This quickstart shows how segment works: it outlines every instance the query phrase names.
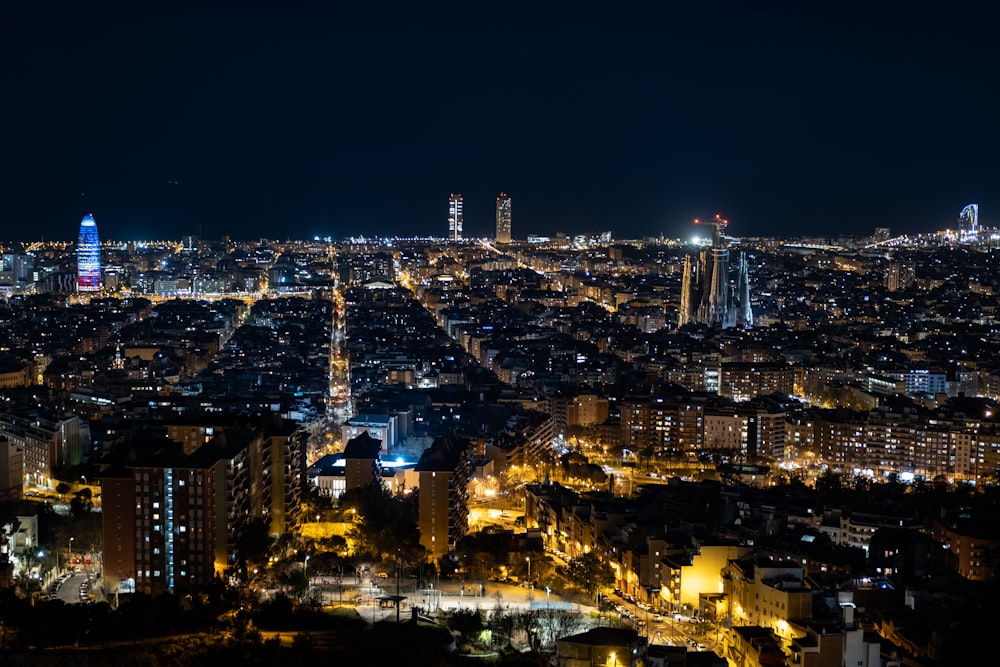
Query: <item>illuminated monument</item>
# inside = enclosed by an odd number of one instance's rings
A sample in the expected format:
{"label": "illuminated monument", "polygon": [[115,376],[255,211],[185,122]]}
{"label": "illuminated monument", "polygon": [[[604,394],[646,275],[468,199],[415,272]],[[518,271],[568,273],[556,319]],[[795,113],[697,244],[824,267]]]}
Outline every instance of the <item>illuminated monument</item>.
{"label": "illuminated monument", "polygon": [[448,240],[452,241],[458,241],[463,239],[463,199],[461,194],[451,194],[449,198],[449,214],[448,218],[449,230]]}
{"label": "illuminated monument", "polygon": [[742,327],[749,328],[754,323],[750,304],[748,270],[745,254],[740,253],[735,284],[731,286],[729,276],[729,249],[723,246],[722,230],[729,222],[717,215],[713,220],[703,223],[696,219],[695,224],[708,224],[714,227],[713,241],[710,251],[701,251],[697,261],[697,266],[693,266],[691,256],[685,256],[682,280],[678,327],[693,322],[720,328]]}
{"label": "illuminated monument", "polygon": [[511,197],[502,191],[497,198],[496,211],[496,242],[505,244],[511,242],[511,222],[512,218],[511,211]]}
{"label": "illuminated monument", "polygon": [[100,290],[101,284],[100,245],[97,226],[92,214],[88,214],[83,217],[80,226],[77,249],[78,271],[78,279],[77,286],[79,292],[96,292]]}

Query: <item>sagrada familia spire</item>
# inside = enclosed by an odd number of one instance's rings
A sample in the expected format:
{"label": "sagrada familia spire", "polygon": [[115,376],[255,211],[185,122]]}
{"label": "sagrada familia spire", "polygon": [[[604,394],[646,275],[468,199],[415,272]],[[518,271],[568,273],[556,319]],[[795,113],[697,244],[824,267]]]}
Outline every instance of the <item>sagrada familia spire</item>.
{"label": "sagrada familia spire", "polygon": [[729,283],[729,248],[723,247],[722,230],[729,222],[717,214],[714,219],[703,223],[696,219],[695,224],[710,224],[715,228],[711,250],[704,250],[699,254],[696,267],[692,263],[690,255],[685,256],[682,280],[681,299],[678,327],[693,321],[719,328],[741,327],[748,328],[754,323],[750,302],[747,259],[741,251],[737,264],[737,274],[734,288]]}

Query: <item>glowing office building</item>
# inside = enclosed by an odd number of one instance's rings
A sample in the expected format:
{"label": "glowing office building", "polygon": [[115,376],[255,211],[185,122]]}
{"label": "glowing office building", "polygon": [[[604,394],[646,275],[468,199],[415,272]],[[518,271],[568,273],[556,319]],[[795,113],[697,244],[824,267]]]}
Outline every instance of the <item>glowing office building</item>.
{"label": "glowing office building", "polygon": [[449,213],[448,217],[449,233],[448,239],[455,242],[463,239],[463,199],[461,194],[451,194],[449,198]]}
{"label": "glowing office building", "polygon": [[502,191],[497,198],[496,211],[496,242],[505,244],[511,242],[511,197]]}
{"label": "glowing office building", "polygon": [[95,292],[101,289],[100,243],[97,226],[92,214],[88,214],[83,217],[80,226],[77,249],[78,269],[78,291],[85,292]]}

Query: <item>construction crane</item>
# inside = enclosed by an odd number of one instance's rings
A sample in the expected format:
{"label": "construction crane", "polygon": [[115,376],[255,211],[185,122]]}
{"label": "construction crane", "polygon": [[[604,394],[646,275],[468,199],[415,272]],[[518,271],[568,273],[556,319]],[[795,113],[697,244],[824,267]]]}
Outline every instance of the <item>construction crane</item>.
{"label": "construction crane", "polygon": [[712,247],[721,247],[721,234],[723,229],[729,224],[727,219],[722,218],[720,214],[716,214],[713,220],[702,221],[696,218],[693,223],[697,224],[710,225],[714,227],[713,240]]}

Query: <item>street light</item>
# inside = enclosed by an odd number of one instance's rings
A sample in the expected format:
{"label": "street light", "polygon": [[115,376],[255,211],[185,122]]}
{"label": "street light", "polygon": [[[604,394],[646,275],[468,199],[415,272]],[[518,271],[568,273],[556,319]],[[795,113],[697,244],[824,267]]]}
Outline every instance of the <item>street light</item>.
{"label": "street light", "polygon": [[616,653],[612,651],[609,655],[611,667],[615,667],[616,665]]}
{"label": "street light", "polygon": [[531,580],[531,561],[530,556],[526,557],[527,567],[527,577],[529,586],[530,586]]}
{"label": "street light", "polygon": [[338,586],[340,601],[340,606],[343,606],[343,574],[344,558],[346,558],[346,552],[341,555],[341,559],[338,565]]}

